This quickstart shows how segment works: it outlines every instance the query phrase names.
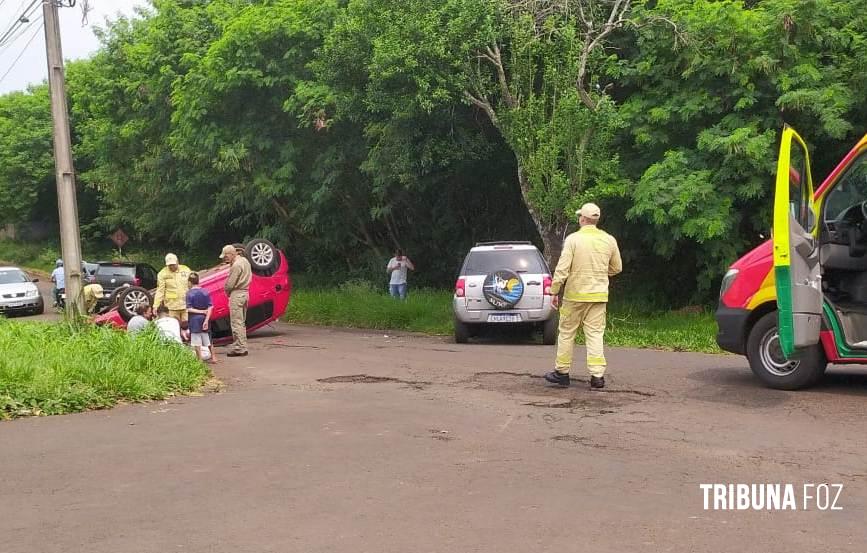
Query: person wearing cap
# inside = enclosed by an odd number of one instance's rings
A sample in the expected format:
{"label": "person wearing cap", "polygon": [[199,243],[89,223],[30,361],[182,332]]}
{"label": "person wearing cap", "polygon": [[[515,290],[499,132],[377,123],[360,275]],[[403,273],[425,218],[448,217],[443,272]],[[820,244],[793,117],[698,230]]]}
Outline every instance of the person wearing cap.
{"label": "person wearing cap", "polygon": [[186,295],[189,290],[189,277],[192,271],[185,265],[179,264],[178,257],[172,253],[165,255],[165,267],[157,274],[157,288],[154,297],[154,310],[158,309],[160,305],[165,305],[169,311],[169,315],[181,322],[187,320],[188,316],[186,304]]}
{"label": "person wearing cap", "polygon": [[551,290],[553,306],[560,309],[559,330],[555,370],[546,374],[545,379],[549,382],[564,386],[570,385],[570,371],[577,332],[583,327],[587,350],[586,363],[591,376],[590,383],[591,389],[604,389],[606,364],[603,344],[608,297],[609,277],[622,272],[622,262],[616,239],[596,226],[602,213],[596,204],[586,203],[576,213],[581,228],[567,237],[552,281]]}
{"label": "person wearing cap", "polygon": [[235,245],[230,244],[223,247],[220,258],[231,266],[224,286],[224,290],[229,300],[230,318],[230,324],[233,337],[232,350],[226,355],[229,357],[248,356],[246,328],[246,314],[249,296],[248,292],[252,276],[252,271],[249,261],[239,253]]}

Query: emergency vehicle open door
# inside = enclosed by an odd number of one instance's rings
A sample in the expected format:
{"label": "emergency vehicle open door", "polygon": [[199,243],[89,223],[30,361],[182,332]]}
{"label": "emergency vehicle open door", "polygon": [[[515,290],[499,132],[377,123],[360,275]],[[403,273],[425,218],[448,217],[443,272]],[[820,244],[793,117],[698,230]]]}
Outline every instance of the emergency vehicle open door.
{"label": "emergency vehicle open door", "polygon": [[791,128],[786,126],[783,132],[777,168],[773,217],[773,252],[778,309],[778,323],[781,348],[786,357],[797,357],[797,350],[818,344],[822,317],[822,293],[818,243],[817,218],[813,202],[813,190],[808,153],[805,141]]}

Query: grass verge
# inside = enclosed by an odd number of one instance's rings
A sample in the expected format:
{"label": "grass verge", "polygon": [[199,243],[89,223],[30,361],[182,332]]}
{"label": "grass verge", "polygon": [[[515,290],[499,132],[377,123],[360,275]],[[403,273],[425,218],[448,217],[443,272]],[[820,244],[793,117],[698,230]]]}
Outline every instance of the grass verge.
{"label": "grass verge", "polygon": [[133,338],[125,333],[108,328],[89,325],[57,324],[12,321],[0,319],[0,351],[5,352],[0,359],[0,419],[37,415],[51,415],[112,407],[119,402],[153,400],[196,390],[205,382],[210,373],[189,351],[181,346],[161,341],[152,329]]}
{"label": "grass verge", "polygon": [[[294,323],[369,329],[410,331],[438,335],[450,335],[452,331],[452,292],[437,290],[411,290],[407,302],[394,301],[371,285],[363,283],[349,283],[332,289],[295,290],[287,312],[287,320]],[[715,341],[716,325],[712,314],[705,312],[697,313],[648,311],[627,305],[612,304],[609,308],[606,344],[612,346],[659,349],[673,351],[721,353]],[[579,343],[584,339],[579,334]]]}

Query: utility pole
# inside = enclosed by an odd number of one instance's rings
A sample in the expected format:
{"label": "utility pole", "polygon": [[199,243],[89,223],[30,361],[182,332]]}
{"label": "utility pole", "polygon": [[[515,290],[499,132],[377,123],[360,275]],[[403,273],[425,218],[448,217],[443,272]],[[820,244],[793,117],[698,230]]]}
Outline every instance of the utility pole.
{"label": "utility pole", "polygon": [[43,0],[43,9],[50,93],[54,135],[54,147],[62,257],[64,261],[66,305],[66,311],[68,315],[76,316],[84,313],[81,270],[82,266],[75,178],[74,174],[62,52],[58,16],[59,0]]}

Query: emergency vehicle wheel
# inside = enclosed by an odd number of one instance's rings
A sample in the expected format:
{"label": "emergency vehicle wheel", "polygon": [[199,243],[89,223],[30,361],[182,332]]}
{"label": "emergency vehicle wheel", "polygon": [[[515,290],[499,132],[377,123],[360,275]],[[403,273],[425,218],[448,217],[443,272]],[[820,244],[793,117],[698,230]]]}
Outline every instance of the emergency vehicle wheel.
{"label": "emergency vehicle wheel", "polygon": [[789,360],[783,355],[777,327],[777,311],[765,315],[753,326],[747,341],[747,356],[752,372],[768,387],[785,390],[794,390],[814,385],[823,375],[828,364],[821,343],[806,349],[795,359]]}

